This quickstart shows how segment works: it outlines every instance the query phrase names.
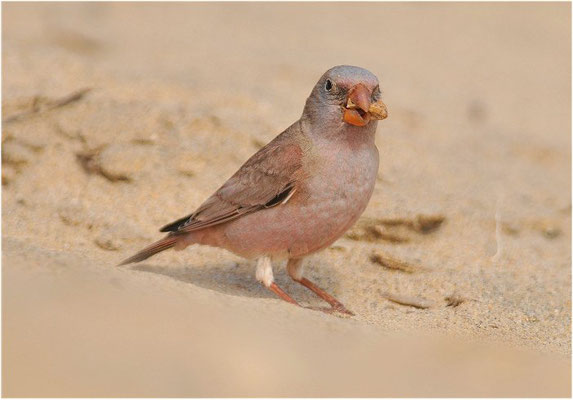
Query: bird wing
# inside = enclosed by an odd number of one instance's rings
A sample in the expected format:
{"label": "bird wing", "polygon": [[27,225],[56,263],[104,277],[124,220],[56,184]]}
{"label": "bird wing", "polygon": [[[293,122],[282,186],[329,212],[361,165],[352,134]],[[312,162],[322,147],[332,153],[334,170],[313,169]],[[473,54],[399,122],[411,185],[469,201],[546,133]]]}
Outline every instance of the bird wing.
{"label": "bird wing", "polygon": [[280,135],[256,153],[226,182],[193,213],[161,228],[161,232],[185,233],[201,229],[233,220],[242,216],[259,210],[276,206],[286,201],[295,192],[297,183],[302,177],[302,168],[303,148],[294,140],[292,128]]}

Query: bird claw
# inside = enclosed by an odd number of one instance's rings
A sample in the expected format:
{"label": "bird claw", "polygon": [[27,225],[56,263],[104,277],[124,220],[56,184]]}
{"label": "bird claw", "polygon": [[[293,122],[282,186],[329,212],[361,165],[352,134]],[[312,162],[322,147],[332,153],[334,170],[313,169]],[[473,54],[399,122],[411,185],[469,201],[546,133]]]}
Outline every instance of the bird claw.
{"label": "bird claw", "polygon": [[355,314],[344,307],[345,306],[339,305],[341,306],[321,307],[313,307],[311,306],[307,307],[303,307],[314,311],[320,311],[329,314],[339,313],[344,314],[350,316],[355,316]]}
{"label": "bird claw", "polygon": [[340,305],[330,307],[333,308],[331,309],[337,312],[351,316],[355,316],[355,314],[351,311],[347,309],[341,304],[338,304]]}

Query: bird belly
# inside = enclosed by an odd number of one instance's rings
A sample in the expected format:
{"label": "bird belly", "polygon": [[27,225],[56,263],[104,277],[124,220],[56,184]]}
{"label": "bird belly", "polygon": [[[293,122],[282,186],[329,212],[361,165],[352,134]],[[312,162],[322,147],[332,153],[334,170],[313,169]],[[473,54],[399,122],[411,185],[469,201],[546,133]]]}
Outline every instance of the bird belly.
{"label": "bird belly", "polygon": [[269,209],[258,211],[217,227],[213,227],[214,233],[206,236],[212,240],[202,240],[203,244],[209,244],[225,248],[243,257],[250,258],[267,255],[277,258],[301,257],[323,249],[331,244],[341,236],[355,223],[366,207],[373,191],[378,169],[378,153],[375,147],[368,151],[354,153],[347,157],[336,154],[336,163],[324,162],[287,203]]}

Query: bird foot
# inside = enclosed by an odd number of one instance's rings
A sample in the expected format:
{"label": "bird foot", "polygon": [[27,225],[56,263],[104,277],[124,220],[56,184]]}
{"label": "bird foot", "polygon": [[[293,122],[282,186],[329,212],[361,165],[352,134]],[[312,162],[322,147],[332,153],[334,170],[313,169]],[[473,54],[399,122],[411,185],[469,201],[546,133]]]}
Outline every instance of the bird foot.
{"label": "bird foot", "polygon": [[333,306],[331,307],[334,311],[351,316],[355,316],[355,314],[351,311],[347,309],[340,303],[336,306]]}
{"label": "bird foot", "polygon": [[349,315],[354,317],[354,313],[350,311],[340,302],[332,296],[322,289],[317,286],[312,282],[305,278],[301,278],[296,281],[308,288],[321,298],[327,302],[331,306],[330,310]]}
{"label": "bird foot", "polygon": [[[280,298],[285,301],[298,306],[305,308],[330,314],[338,313],[343,314],[350,316],[354,316],[355,314],[349,310],[341,303],[339,301],[328,295],[328,303],[332,306],[328,307],[303,307],[274,282],[267,288],[276,294]],[[323,299],[325,298],[321,296]]]}
{"label": "bird foot", "polygon": [[330,307],[315,307],[309,306],[311,307],[303,307],[314,311],[320,311],[331,315],[337,313],[344,314],[350,316],[355,316],[355,314],[349,310],[344,307],[345,306],[337,307],[332,306]]}

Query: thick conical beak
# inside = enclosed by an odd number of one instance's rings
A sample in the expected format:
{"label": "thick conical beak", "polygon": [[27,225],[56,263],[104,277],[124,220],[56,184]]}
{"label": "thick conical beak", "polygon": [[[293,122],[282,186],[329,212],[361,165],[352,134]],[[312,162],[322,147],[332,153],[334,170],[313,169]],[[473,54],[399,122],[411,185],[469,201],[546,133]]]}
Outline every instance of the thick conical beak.
{"label": "thick conical beak", "polygon": [[368,90],[366,86],[362,84],[358,84],[352,88],[348,96],[346,105],[343,116],[343,120],[351,125],[360,126],[364,126],[368,124],[372,118],[379,120],[385,119],[388,115],[386,105],[380,100],[374,103],[371,102],[372,93]]}
{"label": "thick conical beak", "polygon": [[352,88],[347,100],[347,108],[351,109],[354,108],[359,108],[365,112],[368,112],[371,104],[371,94],[369,90],[362,84],[358,84]]}

